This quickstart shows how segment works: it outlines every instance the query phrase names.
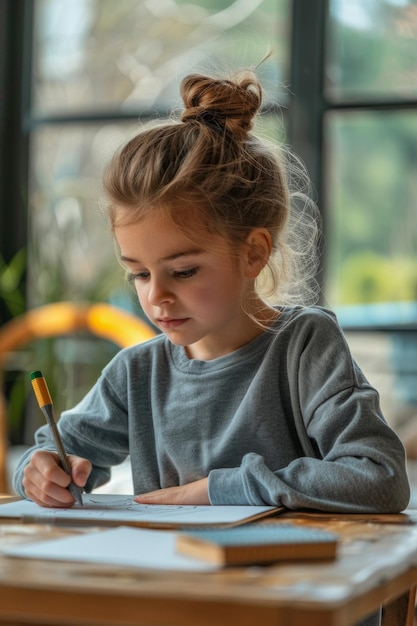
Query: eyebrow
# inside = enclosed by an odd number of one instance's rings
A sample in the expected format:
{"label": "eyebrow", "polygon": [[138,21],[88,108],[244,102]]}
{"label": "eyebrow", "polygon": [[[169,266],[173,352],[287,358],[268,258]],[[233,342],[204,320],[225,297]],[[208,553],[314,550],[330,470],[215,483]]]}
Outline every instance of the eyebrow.
{"label": "eyebrow", "polygon": [[[172,261],[182,257],[184,257],[201,254],[203,250],[199,248],[197,249],[192,249],[175,253],[162,258],[158,259],[158,262],[163,262]],[[133,259],[122,254],[120,258],[122,262],[133,263],[140,263],[139,259]]]}

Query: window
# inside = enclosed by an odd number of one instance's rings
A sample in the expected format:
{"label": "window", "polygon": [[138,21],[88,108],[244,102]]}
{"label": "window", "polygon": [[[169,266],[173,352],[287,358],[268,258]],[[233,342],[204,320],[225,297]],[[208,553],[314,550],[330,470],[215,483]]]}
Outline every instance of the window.
{"label": "window", "polygon": [[331,304],[337,308],[341,322],[348,326],[393,326],[417,323],[417,45],[417,3],[405,0],[330,0],[327,47],[325,63],[324,88],[328,106],[324,121],[324,133],[326,153],[325,173],[327,188],[327,252],[326,295]]}

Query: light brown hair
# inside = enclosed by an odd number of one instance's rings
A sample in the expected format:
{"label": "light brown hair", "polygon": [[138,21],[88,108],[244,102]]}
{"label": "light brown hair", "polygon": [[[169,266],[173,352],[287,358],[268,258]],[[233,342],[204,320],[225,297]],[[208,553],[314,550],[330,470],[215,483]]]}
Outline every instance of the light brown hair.
{"label": "light brown hair", "polygon": [[[186,76],[181,84],[181,94],[185,107],[180,118],[146,126],[116,153],[105,172],[104,187],[109,202],[108,209],[112,228],[139,220],[150,210],[162,210],[193,238],[193,226],[190,222],[190,210],[199,211],[207,229],[225,236],[234,245],[244,241],[252,229],[259,227],[269,230],[273,243],[273,254],[257,284],[259,295],[268,300],[283,303],[296,300],[301,291],[305,296],[306,290],[298,287],[307,285],[311,292],[311,277],[315,270],[314,253],[316,249],[317,220],[311,217],[312,201],[298,189],[293,193],[290,180],[308,181],[298,160],[292,157],[290,166],[283,146],[274,148],[251,132],[262,102],[262,88],[253,70],[246,70],[226,79],[197,75]],[[292,198],[303,199],[303,206],[293,205]],[[300,240],[299,235],[308,223],[308,232]],[[291,223],[296,224],[298,234],[295,238]]]}

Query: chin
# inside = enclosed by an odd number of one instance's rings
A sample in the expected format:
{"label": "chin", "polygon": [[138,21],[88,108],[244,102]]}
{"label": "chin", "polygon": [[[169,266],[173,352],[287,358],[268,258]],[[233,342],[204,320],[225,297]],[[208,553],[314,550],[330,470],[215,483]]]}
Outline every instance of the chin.
{"label": "chin", "polygon": [[191,344],[187,341],[176,333],[171,332],[167,332],[165,329],[164,331],[162,331],[172,344],[185,347]]}

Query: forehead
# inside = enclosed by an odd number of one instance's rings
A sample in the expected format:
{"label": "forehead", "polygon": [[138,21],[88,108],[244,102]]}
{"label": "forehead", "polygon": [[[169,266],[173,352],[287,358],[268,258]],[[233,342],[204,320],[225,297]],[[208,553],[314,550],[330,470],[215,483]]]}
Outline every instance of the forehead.
{"label": "forehead", "polygon": [[204,207],[200,204],[182,203],[176,203],[152,204],[146,204],[135,207],[123,206],[112,206],[111,214],[112,230],[115,231],[125,227],[141,224],[153,223],[165,227],[170,227],[174,230],[179,230],[186,235],[191,236],[194,231],[208,231],[213,230],[209,223],[212,224],[213,220],[209,218]]}
{"label": "forehead", "polygon": [[191,220],[183,226],[178,224],[168,215],[156,210],[156,212],[149,212],[137,221],[114,227],[114,234],[118,244],[122,260],[133,260],[145,257],[168,260],[187,254],[199,254],[203,252],[218,253],[224,255],[226,250],[230,252],[228,242],[224,236],[210,232],[202,218],[196,222]]}

